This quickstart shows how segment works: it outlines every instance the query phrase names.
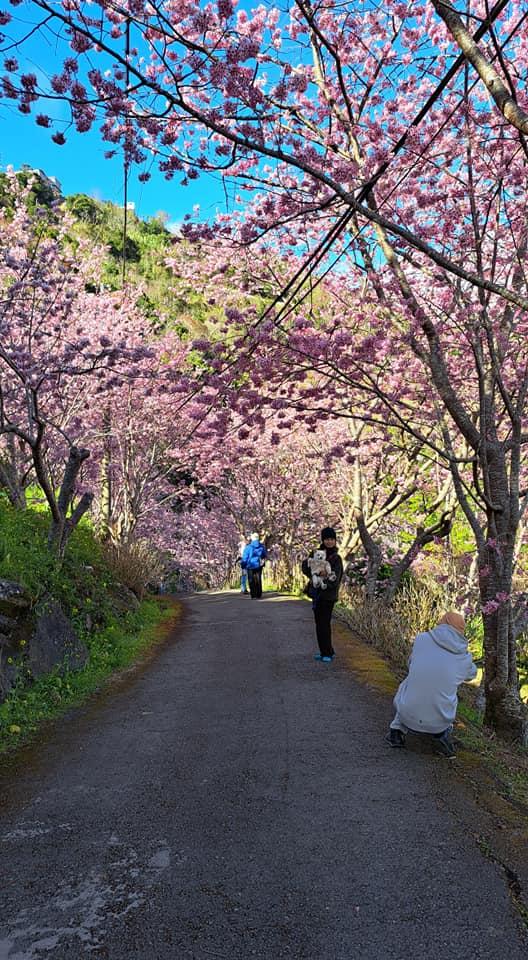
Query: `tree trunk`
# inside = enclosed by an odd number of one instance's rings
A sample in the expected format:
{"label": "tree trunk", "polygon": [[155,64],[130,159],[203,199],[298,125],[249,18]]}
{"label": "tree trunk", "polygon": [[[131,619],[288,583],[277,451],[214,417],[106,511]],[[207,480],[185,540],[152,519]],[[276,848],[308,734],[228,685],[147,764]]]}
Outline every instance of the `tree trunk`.
{"label": "tree trunk", "polygon": [[373,600],[376,596],[379,573],[383,558],[381,549],[370,534],[368,530],[362,513],[358,513],[357,518],[357,524],[362,543],[367,555],[367,569],[365,583],[365,597],[367,601]]}
{"label": "tree trunk", "polygon": [[[500,605],[497,610],[484,616],[484,649],[485,671],[484,681],[485,699],[485,708],[484,721],[506,740],[528,745],[528,717],[526,707],[520,698],[517,665],[517,653],[511,604],[509,600]],[[508,585],[507,578],[498,579],[489,576],[482,590],[482,600],[483,606],[502,593],[508,595]]]}
{"label": "tree trunk", "polygon": [[453,509],[443,513],[440,520],[427,529],[421,527],[417,529],[415,538],[412,544],[398,564],[394,566],[391,576],[387,582],[384,593],[384,598],[388,605],[392,602],[404,575],[424,546],[431,542],[436,538],[444,538],[448,536],[452,527]]}
{"label": "tree trunk", "polygon": [[517,497],[511,495],[509,479],[502,445],[497,443],[488,449],[487,492],[488,499],[487,522],[488,538],[483,552],[484,570],[481,569],[480,586],[484,625],[485,692],[486,701],[484,719],[500,736],[509,741],[528,745],[528,713],[520,697],[517,664],[515,620],[511,599],[513,587],[513,566],[517,532],[520,520]]}
{"label": "tree trunk", "polygon": [[85,493],[73,511],[68,515],[75,492],[75,484],[83,463],[90,455],[88,450],[75,447],[71,447],[60,490],[55,506],[55,510],[48,538],[48,544],[50,548],[58,557],[62,558],[71,534],[91,505],[93,498],[93,493]]}
{"label": "tree trunk", "polygon": [[11,505],[18,509],[25,509],[26,505],[25,491],[18,481],[18,479],[10,468],[10,465],[4,461],[0,463],[0,488],[5,490]]}
{"label": "tree trunk", "polygon": [[107,541],[111,539],[111,524],[113,495],[111,470],[112,464],[112,457],[110,441],[111,419],[111,414],[108,408],[104,412],[103,420],[104,440],[100,471],[100,490],[99,503],[98,532],[100,537],[103,541]]}
{"label": "tree trunk", "polygon": [[8,434],[4,440],[3,451],[0,461],[0,487],[5,490],[11,504],[18,509],[25,509],[26,505],[25,487],[28,481],[27,476],[28,472],[27,461],[24,466],[22,454],[17,448],[18,441],[13,434]]}
{"label": "tree trunk", "polygon": [[51,549],[59,558],[63,558],[70,536],[82,517],[89,509],[93,500],[93,493],[85,493],[81,498],[78,504],[69,516],[63,516],[57,521],[53,520],[49,533],[48,540],[48,544]]}

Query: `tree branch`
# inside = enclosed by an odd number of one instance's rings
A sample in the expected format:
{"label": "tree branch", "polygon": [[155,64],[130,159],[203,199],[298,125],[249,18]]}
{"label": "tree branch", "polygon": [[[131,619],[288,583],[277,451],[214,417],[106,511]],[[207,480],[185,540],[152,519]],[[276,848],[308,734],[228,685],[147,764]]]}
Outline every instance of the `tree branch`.
{"label": "tree branch", "polygon": [[511,94],[502,79],[483,54],[475,41],[471,36],[458,14],[451,5],[442,0],[430,0],[439,16],[443,20],[463,54],[475,69],[488,90],[499,110],[508,122],[523,134],[528,134],[528,113],[520,107],[516,100]]}

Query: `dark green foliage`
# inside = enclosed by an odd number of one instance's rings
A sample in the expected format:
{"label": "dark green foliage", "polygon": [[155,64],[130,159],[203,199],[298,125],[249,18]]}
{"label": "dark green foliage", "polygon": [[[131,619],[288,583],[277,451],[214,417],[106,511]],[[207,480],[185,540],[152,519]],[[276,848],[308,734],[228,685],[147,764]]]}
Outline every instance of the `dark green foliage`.
{"label": "dark green foliage", "polygon": [[[347,564],[347,577],[352,586],[357,586],[364,587],[366,582],[367,568],[367,557],[360,557],[349,560]],[[395,566],[388,561],[381,564],[378,572],[377,583],[376,596],[383,596],[384,585],[391,577]],[[412,581],[412,574],[410,570],[406,570],[403,574],[399,585],[399,589]]]}
{"label": "dark green foliage", "polygon": [[161,237],[165,240],[168,234],[165,219],[160,216],[148,218],[146,221],[141,221],[141,227],[142,233],[146,236],[151,235],[155,237]]}
{"label": "dark green foliage", "polygon": [[83,194],[75,194],[67,197],[64,202],[65,208],[80,221],[94,225],[104,222],[104,209],[102,204]]}
{"label": "dark green foliage", "polygon": [[80,635],[89,642],[92,627],[105,623],[113,611],[110,592],[113,585],[110,574],[104,562],[101,549],[87,523],[82,525],[73,532],[67,554],[61,562],[50,553],[47,543],[49,528],[49,515],[44,511],[29,509],[24,511],[16,510],[0,499],[0,577],[22,583],[35,603],[44,596],[53,596],[60,604]]}
{"label": "dark green foliage", "polygon": [[[17,180],[24,186],[33,181],[27,204],[29,211],[33,214],[37,208],[51,208],[54,203],[61,199],[60,190],[57,183],[50,179],[41,171],[34,170],[28,166],[24,166],[21,170],[16,173]],[[9,180],[6,174],[0,173],[0,206],[12,210],[12,202],[9,187]]]}
{"label": "dark green foliage", "polygon": [[43,718],[56,715],[68,705],[79,701],[113,671],[130,662],[153,638],[155,627],[165,615],[158,602],[150,599],[134,610],[124,610],[119,598],[122,588],[115,580],[104,560],[102,551],[87,523],[73,532],[67,555],[61,563],[51,556],[47,547],[48,514],[39,510],[16,510],[0,498],[0,577],[22,583],[30,595],[34,606],[44,597],[52,597],[58,601],[79,635],[89,647],[90,658],[87,667],[81,671],[60,676],[56,672],[30,684],[19,683],[0,707],[0,754],[33,731]]}
{"label": "dark green foliage", "polygon": [[124,244],[123,243],[123,232],[113,231],[107,235],[106,241],[111,256],[121,261],[123,257],[123,249],[124,247],[126,261],[130,263],[139,263],[141,260],[141,251],[138,242],[130,236],[126,236]]}

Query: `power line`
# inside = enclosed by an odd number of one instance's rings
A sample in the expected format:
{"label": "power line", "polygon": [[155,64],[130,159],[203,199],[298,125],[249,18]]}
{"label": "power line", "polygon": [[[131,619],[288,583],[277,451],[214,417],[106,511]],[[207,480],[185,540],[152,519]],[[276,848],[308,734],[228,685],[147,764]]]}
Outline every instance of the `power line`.
{"label": "power line", "polygon": [[[128,139],[125,134],[124,150],[123,177],[123,215],[122,254],[122,284],[125,285],[126,279],[126,260],[127,238],[128,216],[128,186],[129,174]],[[129,69],[130,55],[130,33],[131,23],[130,18],[127,18],[125,32],[125,55],[126,59],[125,76],[126,91],[128,96],[130,81],[130,73]]]}
{"label": "power line", "polygon": [[[362,186],[350,207],[332,227],[313,253],[309,255],[295,274],[269,305],[259,319],[259,324],[281,303],[279,311],[274,318],[274,322],[278,325],[281,319],[288,315],[298,304],[291,306],[296,295],[336,240],[344,231],[355,211],[355,207],[369,197],[373,188],[389,167],[393,160],[405,145],[412,129],[418,126],[466,61],[464,53],[459,56],[416,115],[408,127],[391,149],[389,156],[366,183]],[[498,0],[485,19],[472,36],[475,43],[484,36],[507,5],[508,0]],[[314,284],[298,303],[302,303],[312,290],[318,286],[346,251],[342,251],[334,262]],[[507,38],[508,43],[525,18],[524,16]],[[283,297],[290,292],[294,285],[295,289],[285,302]],[[439,130],[429,143],[428,148],[439,133]],[[351,240],[346,249],[350,246]]]}

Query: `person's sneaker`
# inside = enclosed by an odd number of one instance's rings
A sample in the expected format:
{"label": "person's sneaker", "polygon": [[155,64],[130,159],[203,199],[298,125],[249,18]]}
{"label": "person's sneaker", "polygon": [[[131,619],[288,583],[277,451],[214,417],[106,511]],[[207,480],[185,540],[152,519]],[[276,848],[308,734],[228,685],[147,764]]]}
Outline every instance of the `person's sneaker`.
{"label": "person's sneaker", "polygon": [[396,748],[405,748],[405,736],[402,731],[395,729],[391,728],[385,736],[385,740],[391,747]]}
{"label": "person's sneaker", "polygon": [[449,759],[453,759],[456,758],[456,752],[448,732],[444,732],[441,736],[436,736],[433,738],[434,752],[437,754]]}
{"label": "person's sneaker", "polygon": [[318,661],[322,661],[323,658],[321,654],[315,654],[314,657],[314,659]]}
{"label": "person's sneaker", "polygon": [[322,662],[328,663],[332,662],[333,658],[332,656],[322,656],[321,658]]}

